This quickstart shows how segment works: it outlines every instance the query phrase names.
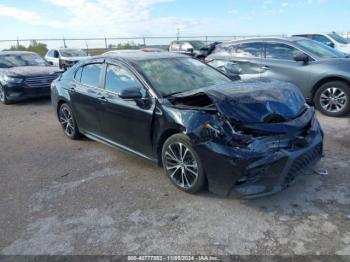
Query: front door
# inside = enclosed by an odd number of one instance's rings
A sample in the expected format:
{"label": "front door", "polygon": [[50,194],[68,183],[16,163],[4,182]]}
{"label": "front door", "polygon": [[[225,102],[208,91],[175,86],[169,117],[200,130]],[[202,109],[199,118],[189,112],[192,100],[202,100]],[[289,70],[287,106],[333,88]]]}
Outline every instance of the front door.
{"label": "front door", "polygon": [[[151,128],[155,104],[155,99],[150,97],[146,90],[134,74],[123,64],[107,63],[105,69],[105,81],[104,85],[105,91],[105,100],[103,103],[103,110],[101,113],[101,127],[105,138],[113,142],[126,147],[144,155],[151,155],[152,151]],[[123,99],[119,97],[121,90],[130,88],[139,88],[143,91],[144,98],[136,100],[130,99]]]}
{"label": "front door", "polygon": [[263,63],[263,70],[261,76],[264,78],[274,79],[289,82],[294,84],[301,89],[305,97],[309,97],[310,91],[310,73],[307,69],[308,65],[301,62],[296,62],[294,59],[295,55],[299,54],[301,51],[292,46],[282,43],[266,43],[265,59]]}

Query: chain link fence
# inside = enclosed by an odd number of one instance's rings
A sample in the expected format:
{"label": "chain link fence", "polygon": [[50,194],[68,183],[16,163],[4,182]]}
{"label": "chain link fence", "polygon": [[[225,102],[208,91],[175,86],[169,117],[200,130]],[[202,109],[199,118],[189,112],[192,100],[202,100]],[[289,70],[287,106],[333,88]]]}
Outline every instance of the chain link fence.
{"label": "chain link fence", "polygon": [[[33,41],[46,44],[48,49],[53,48],[67,47],[72,48],[78,48],[86,50],[91,54],[97,54],[105,51],[106,50],[117,49],[122,46],[128,45],[134,48],[141,47],[150,47],[167,49],[170,43],[175,40],[199,40],[207,43],[228,41],[256,37],[276,37],[287,36],[285,35],[223,35],[221,36],[175,36],[153,37],[126,37],[122,38],[114,37],[92,38],[70,38],[32,39],[10,39],[0,40],[0,50],[8,49],[14,46],[15,47],[20,45],[27,46]],[[339,33],[346,38],[350,40],[350,32]]]}

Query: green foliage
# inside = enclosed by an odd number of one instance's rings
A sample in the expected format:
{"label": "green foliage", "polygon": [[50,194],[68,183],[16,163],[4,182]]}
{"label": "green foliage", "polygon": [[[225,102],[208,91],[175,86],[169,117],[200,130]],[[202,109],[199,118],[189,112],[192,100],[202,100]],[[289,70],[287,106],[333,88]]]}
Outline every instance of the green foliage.
{"label": "green foliage", "polygon": [[12,51],[27,51],[34,52],[44,57],[48,50],[46,44],[38,42],[34,40],[32,41],[31,41],[28,47],[26,47],[22,45],[14,45],[9,49],[7,50]]}
{"label": "green foliage", "polygon": [[122,44],[121,43],[117,45],[117,49],[139,49],[139,47],[133,42],[128,43],[130,42]]}

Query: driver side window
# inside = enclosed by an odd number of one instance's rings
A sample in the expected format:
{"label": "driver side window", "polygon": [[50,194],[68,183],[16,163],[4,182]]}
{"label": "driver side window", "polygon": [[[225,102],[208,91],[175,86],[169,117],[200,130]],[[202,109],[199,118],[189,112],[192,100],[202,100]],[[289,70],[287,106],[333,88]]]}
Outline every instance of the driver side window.
{"label": "driver side window", "polygon": [[266,43],[266,59],[270,59],[287,60],[294,61],[294,57],[298,54],[300,53],[300,51],[293,47],[282,43]]}
{"label": "driver side window", "polygon": [[53,50],[53,57],[55,58],[59,58],[59,52],[57,50]]}
{"label": "driver side window", "polygon": [[121,91],[126,89],[138,87],[142,90],[144,90],[142,86],[133,74],[128,70],[120,66],[108,64],[106,69],[105,88],[106,90],[117,94],[120,94]]}
{"label": "driver side window", "polygon": [[327,45],[328,44],[332,41],[326,37],[322,35],[314,35],[313,34],[312,39],[318,42],[320,42]]}

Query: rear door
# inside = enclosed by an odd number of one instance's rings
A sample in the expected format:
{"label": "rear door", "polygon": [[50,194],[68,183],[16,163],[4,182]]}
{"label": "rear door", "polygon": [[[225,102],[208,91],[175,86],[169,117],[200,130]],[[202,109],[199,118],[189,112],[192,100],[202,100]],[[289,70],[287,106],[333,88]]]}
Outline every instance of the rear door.
{"label": "rear door", "polygon": [[262,72],[261,76],[264,78],[275,79],[283,81],[290,82],[294,84],[300,88],[306,97],[310,96],[309,95],[310,87],[310,73],[308,70],[308,65],[301,62],[296,62],[294,59],[295,55],[300,54],[300,50],[290,45],[284,43],[274,42],[265,42],[265,58],[263,63]]}
{"label": "rear door", "polygon": [[[103,101],[103,110],[101,113],[101,126],[104,137],[113,142],[126,147],[144,155],[148,156],[152,154],[151,129],[155,104],[155,99],[151,97],[132,70],[128,68],[125,64],[113,62],[105,63],[105,75],[104,79],[105,97],[105,101]],[[119,95],[122,90],[135,87],[140,88],[144,98],[136,100],[119,98]]]}
{"label": "rear door", "polygon": [[85,65],[81,67],[76,71],[75,76],[75,81],[73,81],[70,91],[71,102],[77,121],[79,128],[83,131],[97,135],[101,135],[100,123],[101,99],[103,95],[102,82],[102,72],[103,62],[101,61]]}

